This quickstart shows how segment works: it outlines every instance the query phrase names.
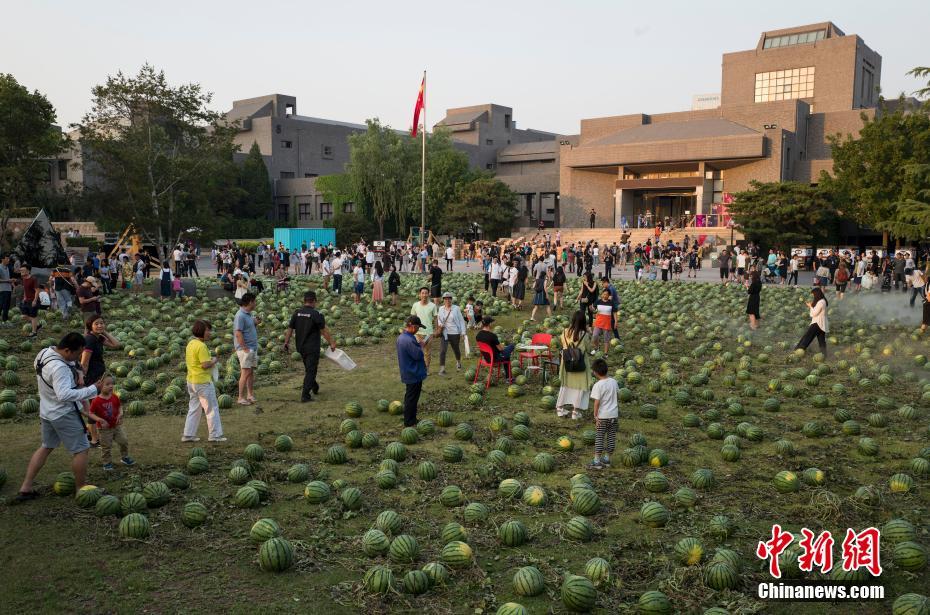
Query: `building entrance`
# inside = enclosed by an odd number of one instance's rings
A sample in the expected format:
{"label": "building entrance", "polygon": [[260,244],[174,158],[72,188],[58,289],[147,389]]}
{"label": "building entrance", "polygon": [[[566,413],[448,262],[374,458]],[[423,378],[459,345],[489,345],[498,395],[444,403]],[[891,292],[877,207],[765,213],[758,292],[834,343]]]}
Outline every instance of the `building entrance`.
{"label": "building entrance", "polygon": [[696,196],[693,189],[678,191],[649,191],[645,190],[635,191],[632,206],[628,213],[624,210],[625,224],[632,228],[650,228],[659,225],[666,229],[671,228],[682,228],[688,225],[696,212]]}

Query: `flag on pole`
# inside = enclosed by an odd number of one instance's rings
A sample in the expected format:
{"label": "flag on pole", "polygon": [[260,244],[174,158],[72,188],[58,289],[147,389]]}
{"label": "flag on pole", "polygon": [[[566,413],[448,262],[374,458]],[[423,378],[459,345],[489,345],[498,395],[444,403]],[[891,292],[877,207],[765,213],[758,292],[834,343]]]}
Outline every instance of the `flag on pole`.
{"label": "flag on pole", "polygon": [[419,91],[414,111],[413,124],[411,132],[411,137],[416,137],[418,132],[419,120],[420,114],[425,108],[425,73],[424,75]]}

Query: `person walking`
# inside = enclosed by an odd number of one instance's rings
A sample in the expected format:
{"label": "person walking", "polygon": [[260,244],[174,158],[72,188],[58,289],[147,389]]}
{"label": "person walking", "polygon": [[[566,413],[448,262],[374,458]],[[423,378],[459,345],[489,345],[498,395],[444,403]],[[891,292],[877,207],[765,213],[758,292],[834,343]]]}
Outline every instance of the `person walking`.
{"label": "person walking", "polygon": [[38,498],[38,493],[34,488],[34,479],[56,447],[63,446],[72,454],[71,469],[75,478],[75,486],[77,490],[85,485],[89,444],[86,428],[80,412],[80,404],[97,396],[100,389],[100,382],[85,386],[80,386],[75,364],[84,349],[84,337],[74,331],[65,335],[57,345],[46,348],[38,353],[34,362],[39,398],[39,410],[42,443],[30,459],[24,479],[15,500],[21,502]]}
{"label": "person walking", "polygon": [[254,372],[258,365],[258,349],[257,320],[252,314],[256,306],[256,296],[249,292],[244,295],[240,301],[240,307],[234,318],[234,346],[240,366],[240,375],[237,400],[239,405],[250,405],[256,401],[254,394]]}
{"label": "person walking", "polygon": [[445,251],[446,271],[451,272],[453,271],[454,251],[451,245],[447,246]]}
{"label": "person walking", "polygon": [[25,264],[20,266],[20,279],[19,283],[23,288],[23,299],[19,307],[21,314],[29,320],[31,328],[31,333],[26,337],[36,337],[38,331],[42,325],[38,323],[38,292],[36,279],[31,273],[31,265]]}
{"label": "person walking", "polygon": [[453,303],[453,296],[451,292],[445,292],[442,297],[443,301],[438,309],[437,318],[437,334],[441,335],[439,360],[440,366],[439,375],[445,374],[445,360],[448,347],[451,346],[456,359],[456,369],[460,371],[462,367],[461,360],[460,345],[461,337],[467,332],[464,317],[459,306]]}
{"label": "person walking", "polygon": [[388,292],[391,298],[391,305],[396,307],[399,292],[400,278],[399,274],[395,265],[392,263],[390,267],[392,271],[388,277]]}
{"label": "person walking", "polygon": [[371,274],[372,286],[372,293],[371,302],[377,304],[382,304],[384,297],[383,287],[384,269],[381,260],[377,260],[374,264]]}
{"label": "person walking", "polygon": [[593,325],[594,313],[594,305],[598,297],[598,288],[592,273],[586,274],[577,298],[579,305],[579,309],[586,317],[589,325]]}
{"label": "person walking", "polygon": [[[160,296],[164,299],[170,298],[172,295],[172,282],[175,275],[166,262],[162,268],[160,274]],[[176,261],[179,263],[182,261]]]}
{"label": "person walking", "polygon": [[828,304],[821,287],[814,287],[812,291],[813,300],[806,303],[811,318],[811,322],[807,330],[798,343],[795,348],[805,350],[816,337],[822,354],[826,355],[827,350],[826,345],[826,335],[828,332],[827,310]]}
{"label": "person walking", "polygon": [[[102,316],[97,314],[93,314],[85,320],[85,329],[84,333],[85,345],[79,359],[84,375],[85,382],[97,382],[106,374],[106,366],[104,358],[104,348],[119,349],[121,345],[118,340],[106,331],[106,323]],[[96,424],[91,421],[88,426],[91,440],[91,446],[96,446],[99,440]]]}
{"label": "person walking", "polygon": [[590,350],[590,341],[587,329],[587,319],[585,313],[579,310],[573,315],[570,325],[561,334],[561,343],[562,353],[559,369],[560,388],[556,404],[557,417],[567,417],[569,413],[565,406],[572,406],[571,416],[574,420],[582,419],[582,411],[587,409],[589,404],[591,381],[590,363],[587,356]]}
{"label": "person walking", "polygon": [[343,275],[343,259],[340,252],[337,251],[331,263],[331,267],[333,279],[333,287],[332,292],[335,294],[341,294],[342,281]]}
{"label": "person walking", "polygon": [[437,306],[441,303],[442,289],[442,281],[443,271],[439,266],[437,259],[433,259],[428,271],[430,278],[430,297]]}
{"label": "person walking", "polygon": [[186,386],[189,397],[189,406],[181,442],[196,442],[200,440],[197,434],[202,412],[206,419],[210,442],[224,442],[228,440],[223,434],[217,397],[212,375],[213,370],[218,361],[218,357],[212,357],[206,343],[211,338],[212,326],[209,321],[197,319],[192,326],[192,338],[187,345],[185,355],[186,375]]}
{"label": "person walking", "polygon": [[912,289],[912,293],[909,302],[910,307],[913,308],[915,304],[915,299],[919,296],[924,296],[924,289],[926,282],[926,277],[920,269],[915,267],[912,271],[910,278],[910,281]]}
{"label": "person walking", "polygon": [[758,328],[758,322],[761,318],[760,313],[760,295],[762,287],[759,271],[754,269],[749,276],[751,280],[747,288],[748,298],[746,312],[748,316],[750,329],[754,331]]}
{"label": "person walking", "polygon": [[324,315],[316,309],[317,297],[315,291],[306,291],[303,297],[304,305],[293,314],[285,333],[284,350],[287,354],[292,335],[296,332],[295,350],[301,355],[304,367],[304,377],[301,398],[301,402],[307,402],[312,401],[312,394],[319,395],[319,386],[316,378],[318,369],[321,341],[321,335],[328,342],[331,350],[336,350],[336,342],[326,326]]}
{"label": "person walking", "polygon": [[406,320],[404,330],[398,337],[396,343],[400,377],[406,389],[404,398],[403,417],[404,427],[414,427],[417,423],[417,408],[422,389],[423,382],[427,377],[427,366],[424,358],[423,343],[417,336],[418,331],[423,325],[419,317],[411,314]]}
{"label": "person walking", "polygon": [[9,320],[9,311],[11,306],[12,296],[12,288],[10,267],[10,258],[9,254],[4,254],[0,260],[0,316],[4,327]]}
{"label": "person walking", "polygon": [[429,370],[431,359],[431,342],[433,335],[438,309],[437,305],[429,301],[429,289],[426,287],[421,287],[418,294],[419,298],[411,307],[410,314],[418,317],[420,321],[420,325],[416,334],[422,346],[422,351],[425,356],[425,361],[426,369]]}
{"label": "person walking", "polygon": [[593,207],[590,211],[589,216],[589,228],[595,228],[596,218],[596,212],[594,208]]}

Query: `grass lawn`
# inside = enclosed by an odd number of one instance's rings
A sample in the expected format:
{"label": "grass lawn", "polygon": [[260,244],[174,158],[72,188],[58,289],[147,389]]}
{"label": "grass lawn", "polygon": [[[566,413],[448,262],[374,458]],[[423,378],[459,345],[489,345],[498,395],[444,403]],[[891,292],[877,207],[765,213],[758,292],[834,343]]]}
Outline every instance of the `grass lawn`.
{"label": "grass lawn", "polygon": [[[454,423],[407,446],[395,489],[380,489],[375,477],[388,443],[400,440],[401,417],[378,411],[377,400],[402,400],[393,340],[421,280],[406,277],[399,309],[354,313],[352,304],[326,298],[322,306],[339,338],[360,338],[345,349],[359,366],[348,373],[321,359],[321,394],[312,404],[297,403],[303,366],[280,351],[279,336],[307,281],[300,278],[286,298],[267,292],[261,303],[264,368],[258,379],[256,407],[234,406],[221,414],[228,443],[203,445],[211,467],[162,507],[148,510],[152,536],[142,541],[120,541],[117,516],[103,517],[49,491],[57,473],[68,470],[69,455],[56,450],[37,480],[44,497],[23,505],[0,504],[0,547],[8,563],[3,573],[4,612],[157,612],[493,613],[506,602],[520,603],[531,613],[567,612],[559,593],[565,574],[583,574],[587,560],[598,556],[610,562],[611,578],[597,589],[597,613],[633,612],[642,593],[657,589],[666,595],[674,612],[699,612],[717,606],[733,613],[888,613],[895,598],[907,592],[928,593],[930,578],[925,565],[909,572],[884,535],[881,550],[886,601],[854,603],[768,602],[755,598],[755,584],[768,579],[766,563],[755,557],[756,542],[768,539],[774,522],[798,534],[800,527],[833,531],[837,563],[846,528],[880,527],[893,517],[907,519],[916,529],[914,539],[925,551],[930,545],[930,489],[917,458],[930,456],[928,373],[919,357],[927,343],[909,325],[860,323],[854,306],[832,305],[831,356],[824,362],[793,356],[790,349],[807,324],[803,290],[765,288],[762,331],[750,337],[743,321],[745,293],[740,289],[698,284],[622,284],[621,343],[608,355],[611,370],[633,398],[623,404],[613,468],[587,472],[603,507],[590,517],[596,530],[591,542],[571,540],[565,527],[574,516],[569,478],[585,471],[593,449],[582,441],[594,421],[561,419],[544,406],[542,383],[534,376],[511,398],[506,385],[493,386],[477,405],[468,402],[470,384],[449,358],[446,376],[438,376],[438,343],[421,402],[419,418],[437,421],[440,411],[454,412]],[[143,401],[145,414],[124,420],[137,466],[105,474],[93,450],[88,481],[119,497],[186,465],[192,445],[180,443],[187,397],[165,402],[162,396],[171,379],[184,375],[170,347],[186,342],[191,318],[206,315],[216,324],[220,354],[227,360],[232,302],[165,304],[123,296],[104,306],[111,327],[127,347],[107,354],[108,365],[130,369],[159,350],[170,358],[140,372],[140,379],[157,382],[154,394],[126,390],[127,400]],[[364,572],[379,563],[391,567],[398,584],[406,572],[439,560],[445,524],[464,523],[475,564],[451,572],[450,583],[415,597],[398,589],[379,596],[363,587]],[[0,420],[4,443],[0,466],[9,475],[0,497],[11,500],[39,438],[38,417],[17,410],[15,418]],[[382,510],[395,510],[420,547],[413,564],[365,555],[361,538]],[[238,509],[228,471],[250,442],[262,445],[266,457],[251,473],[270,486],[270,496],[258,509]],[[275,519],[295,551],[294,565],[284,573],[261,572],[249,528],[263,516]],[[0,330],[11,378],[3,377],[19,404],[36,390],[31,361],[41,343],[25,348],[20,327]],[[314,506],[304,499],[305,482],[287,482],[287,469],[298,462],[310,466],[310,480],[341,481],[362,491],[362,508],[345,511],[336,489],[329,501]],[[364,407],[358,430],[379,436],[373,448],[349,448],[345,465],[326,464],[327,448],[344,443],[340,428],[351,400]],[[708,587],[704,574],[717,548],[733,549],[740,557],[737,587],[720,591]],[[445,508],[439,494],[448,485],[460,486],[467,502],[482,502],[491,510],[487,522],[466,525],[462,506]],[[527,323],[528,314],[496,307],[503,338],[562,326],[557,320]],[[546,490],[547,503],[538,507],[500,497],[497,484],[508,477]],[[537,597],[517,596],[511,579],[521,566],[536,566],[545,578],[545,590]],[[798,491],[780,494],[772,485],[775,474],[786,469],[801,475],[808,467],[824,470],[824,481],[801,480]],[[526,525],[530,539],[520,547],[502,546],[496,528],[514,518]],[[181,510],[187,501],[201,501],[211,513],[205,525],[190,530],[180,522]],[[665,527],[646,527],[639,510],[648,501],[660,502],[671,514]],[[682,565],[675,545],[686,536],[699,540],[701,556],[695,565]],[[482,290],[478,275],[456,274],[447,280],[458,296]],[[664,449],[669,460],[665,467],[651,467],[634,446],[645,439],[644,452]],[[513,416],[521,410],[530,416],[528,440],[513,439]],[[668,490],[649,492],[643,479],[654,470],[667,477]],[[540,451],[555,456],[554,472],[536,472],[531,463]],[[737,436],[738,461],[723,461],[723,435]],[[694,487],[693,472],[711,469],[716,483],[706,490]],[[908,492],[892,492],[891,476],[905,472],[914,482]],[[508,436],[513,449],[501,463],[486,458]],[[463,462],[445,463],[442,449],[451,443],[463,448]],[[733,531],[726,537],[712,531],[713,516],[728,516]],[[437,479],[421,481],[416,467],[427,459],[437,466]],[[276,452],[273,442],[282,433],[294,439],[292,452]],[[51,315],[39,339],[68,330]],[[872,457],[859,453],[861,437],[874,439],[880,452]],[[463,442],[454,436],[460,422],[473,426],[474,438]],[[564,434],[573,440],[574,450],[561,450],[556,441]],[[681,488],[693,490],[695,505],[683,506]],[[496,415],[507,419],[500,433],[490,429]]]}

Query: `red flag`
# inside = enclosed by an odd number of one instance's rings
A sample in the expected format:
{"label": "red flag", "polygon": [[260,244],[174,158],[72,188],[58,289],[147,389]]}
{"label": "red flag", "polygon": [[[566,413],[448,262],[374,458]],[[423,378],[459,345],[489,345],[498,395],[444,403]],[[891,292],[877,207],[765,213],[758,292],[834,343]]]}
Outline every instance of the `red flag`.
{"label": "red flag", "polygon": [[419,90],[419,91],[414,111],[413,124],[411,132],[411,136],[416,138],[418,131],[419,119],[421,111],[425,109],[425,73]]}

